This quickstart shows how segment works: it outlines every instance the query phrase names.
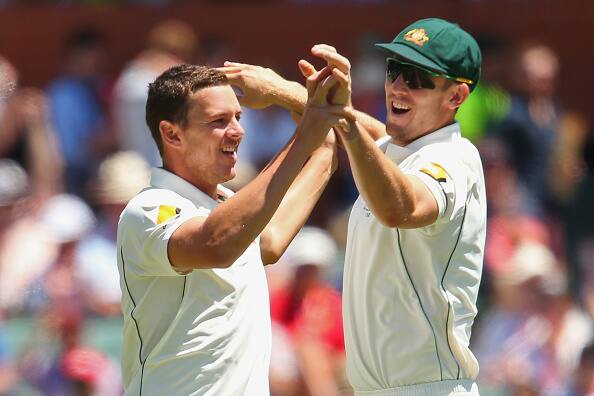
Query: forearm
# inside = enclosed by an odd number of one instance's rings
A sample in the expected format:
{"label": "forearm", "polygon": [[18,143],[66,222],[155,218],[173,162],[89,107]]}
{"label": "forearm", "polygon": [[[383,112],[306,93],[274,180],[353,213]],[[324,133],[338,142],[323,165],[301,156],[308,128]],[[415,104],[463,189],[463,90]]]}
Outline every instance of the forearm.
{"label": "forearm", "polygon": [[303,113],[307,99],[307,89],[302,85],[293,81],[287,81],[281,89],[277,89],[273,95],[275,104],[288,110],[299,114]]}
{"label": "forearm", "polygon": [[378,220],[387,226],[394,227],[406,222],[415,211],[415,199],[413,185],[406,175],[377,147],[372,137],[363,131],[352,130],[352,136],[343,140],[349,159],[354,179],[359,191]]}
{"label": "forearm", "polygon": [[[198,249],[192,252],[209,261],[216,262],[218,266],[224,267],[230,265],[240,256],[262,231],[269,222],[292,182],[302,168],[312,149],[305,144],[292,144],[280,155],[259,175],[230,199],[219,205],[202,224],[200,232],[195,233],[190,245]],[[183,263],[187,266],[193,267],[193,260]]]}
{"label": "forearm", "polygon": [[334,151],[329,148],[318,149],[318,150],[309,160],[289,189],[277,210],[263,232],[261,238],[261,245],[262,257],[265,264],[276,263],[297,233],[305,223],[323,192],[333,172],[332,165]]}

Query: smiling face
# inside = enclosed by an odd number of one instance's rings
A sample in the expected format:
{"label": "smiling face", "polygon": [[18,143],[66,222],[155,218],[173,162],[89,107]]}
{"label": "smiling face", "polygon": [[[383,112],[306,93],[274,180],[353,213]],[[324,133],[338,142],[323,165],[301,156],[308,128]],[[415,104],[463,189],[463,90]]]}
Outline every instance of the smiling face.
{"label": "smiling face", "polygon": [[219,85],[200,89],[188,96],[188,110],[185,122],[170,125],[171,129],[164,128],[163,136],[166,166],[175,173],[211,196],[216,196],[216,188],[218,184],[234,179],[236,173],[235,166],[237,159],[237,150],[245,132],[239,123],[241,109],[235,94],[229,85]]}
{"label": "smiling face", "polygon": [[403,76],[399,75],[393,82],[386,78],[385,86],[387,111],[386,126],[387,133],[391,136],[394,143],[403,146],[407,145],[418,138],[436,130],[453,122],[456,108],[460,105],[468,94],[464,95],[464,84],[455,83],[443,77],[430,77],[435,84],[435,89],[411,89],[403,82]]}

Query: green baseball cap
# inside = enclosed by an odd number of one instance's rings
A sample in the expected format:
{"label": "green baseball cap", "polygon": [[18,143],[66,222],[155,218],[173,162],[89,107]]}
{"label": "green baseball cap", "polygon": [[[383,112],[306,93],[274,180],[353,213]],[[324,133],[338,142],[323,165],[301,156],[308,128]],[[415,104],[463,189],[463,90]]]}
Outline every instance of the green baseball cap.
{"label": "green baseball cap", "polygon": [[439,73],[458,81],[468,83],[472,91],[480,77],[480,73],[482,58],[480,49],[475,39],[468,33],[455,24],[439,18],[429,18],[416,21],[400,32],[391,43],[379,43],[375,46],[394,55],[413,65]]}

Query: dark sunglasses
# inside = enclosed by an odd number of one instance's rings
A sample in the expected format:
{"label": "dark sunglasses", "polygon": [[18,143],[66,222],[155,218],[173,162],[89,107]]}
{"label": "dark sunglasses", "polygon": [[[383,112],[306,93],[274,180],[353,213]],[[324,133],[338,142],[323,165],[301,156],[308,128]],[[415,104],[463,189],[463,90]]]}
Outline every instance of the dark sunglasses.
{"label": "dark sunglasses", "polygon": [[[389,57],[386,61],[386,76],[392,84],[401,74],[403,76],[403,80],[409,89],[435,89],[435,84],[430,73],[429,72],[408,64],[403,63]],[[438,74],[433,75],[438,77]]]}
{"label": "dark sunglasses", "polygon": [[450,80],[471,85],[475,83],[471,80],[458,77],[452,77],[447,75],[434,72],[405,63],[393,58],[386,58],[386,75],[392,84],[401,74],[403,76],[403,80],[409,89],[435,89],[436,86],[433,77],[443,77]]}

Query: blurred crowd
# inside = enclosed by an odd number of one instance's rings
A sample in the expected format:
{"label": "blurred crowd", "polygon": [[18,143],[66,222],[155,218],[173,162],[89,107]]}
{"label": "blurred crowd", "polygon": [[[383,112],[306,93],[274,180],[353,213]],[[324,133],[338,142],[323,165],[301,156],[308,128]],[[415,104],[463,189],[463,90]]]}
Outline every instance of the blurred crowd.
{"label": "blurred crowd", "polygon": [[[200,38],[191,25],[171,19],[157,24],[147,35],[145,47],[115,76],[107,74],[109,42],[101,31],[88,26],[72,32],[64,43],[61,74],[41,89],[19,85],[19,71],[0,53],[0,395],[122,395],[119,370],[120,294],[115,245],[118,216],[129,199],[148,184],[149,167],[161,165],[159,157],[144,120],[147,84],[167,68],[185,62],[219,65],[234,57],[232,44],[213,38]],[[589,118],[563,107],[556,96],[562,65],[554,50],[545,43],[527,41],[511,46],[500,37],[482,36],[477,31],[484,58],[482,82],[457,114],[464,135],[479,147],[486,175],[489,217],[486,255],[477,321],[472,340],[481,367],[479,384],[484,395],[594,395],[594,135]],[[339,156],[339,168],[308,223],[278,263],[268,269],[273,325],[273,352],[270,375],[273,396],[327,396],[352,394],[344,374],[344,346],[341,315],[342,266],[348,214],[357,194],[344,153]],[[292,135],[295,125],[288,112],[275,107],[261,110],[244,109],[242,121],[246,134],[239,151],[238,176],[228,186],[237,190],[257,174]],[[386,112],[383,86],[385,75],[384,59],[369,45],[377,39],[371,36],[361,38],[357,56],[352,58],[354,105],[383,121]]]}

